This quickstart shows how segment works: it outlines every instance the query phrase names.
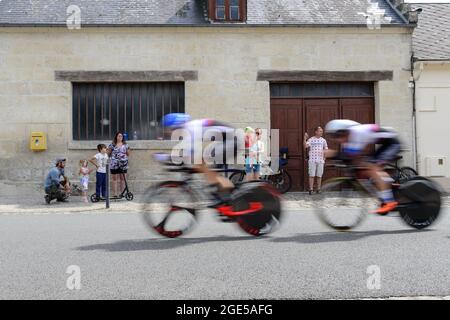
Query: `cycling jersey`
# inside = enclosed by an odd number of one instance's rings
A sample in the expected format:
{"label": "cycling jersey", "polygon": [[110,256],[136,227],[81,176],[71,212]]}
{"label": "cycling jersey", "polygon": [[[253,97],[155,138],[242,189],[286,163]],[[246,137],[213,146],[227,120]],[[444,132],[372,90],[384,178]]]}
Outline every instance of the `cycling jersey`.
{"label": "cycling jersey", "polygon": [[361,155],[368,145],[377,144],[381,145],[371,156],[372,160],[377,161],[389,161],[394,159],[400,151],[400,144],[397,133],[394,131],[389,129],[383,128],[376,124],[364,124],[351,127],[349,130],[348,142],[344,144],[342,150],[345,155],[356,156]]}
{"label": "cycling jersey", "polygon": [[[186,122],[182,128],[189,134],[185,135],[191,139],[186,142],[190,145],[184,145],[184,150],[191,155],[191,161],[194,160],[198,164],[202,162],[204,147],[204,143],[208,144],[212,154],[208,152],[208,155],[214,157],[216,147],[212,141],[218,141],[215,143],[223,143],[223,152],[224,156],[223,161],[225,162],[226,147],[225,143],[227,137],[227,133],[230,133],[230,138],[234,138],[234,133],[234,128],[224,123],[210,119],[199,119]],[[234,144],[234,140],[231,142]]]}

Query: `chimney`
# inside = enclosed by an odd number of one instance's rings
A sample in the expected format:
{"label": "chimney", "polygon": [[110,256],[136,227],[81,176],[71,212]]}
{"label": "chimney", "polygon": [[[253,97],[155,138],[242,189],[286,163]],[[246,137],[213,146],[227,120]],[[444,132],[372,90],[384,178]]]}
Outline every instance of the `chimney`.
{"label": "chimney", "polygon": [[409,23],[414,24],[418,23],[418,12],[411,11],[411,5],[407,3],[404,2],[404,0],[386,0],[396,9],[407,19]]}

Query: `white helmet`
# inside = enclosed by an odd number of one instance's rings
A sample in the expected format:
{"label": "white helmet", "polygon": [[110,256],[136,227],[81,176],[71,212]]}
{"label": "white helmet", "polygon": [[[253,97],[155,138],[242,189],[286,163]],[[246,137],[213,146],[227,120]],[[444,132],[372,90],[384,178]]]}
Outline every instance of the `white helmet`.
{"label": "white helmet", "polygon": [[349,128],[353,126],[360,125],[360,123],[351,120],[343,119],[339,119],[337,120],[333,120],[327,123],[325,127],[325,132],[328,134],[334,134],[340,131],[345,131],[349,129]]}

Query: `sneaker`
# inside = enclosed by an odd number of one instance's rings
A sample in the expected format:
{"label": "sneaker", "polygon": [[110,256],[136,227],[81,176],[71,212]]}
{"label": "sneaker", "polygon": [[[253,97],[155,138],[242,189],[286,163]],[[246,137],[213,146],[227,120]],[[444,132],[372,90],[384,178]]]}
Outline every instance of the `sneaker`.
{"label": "sneaker", "polygon": [[45,195],[45,201],[48,205],[49,203],[50,205],[51,199],[49,195]]}
{"label": "sneaker", "polygon": [[319,189],[315,192],[318,194],[322,193],[321,192],[321,190]]}
{"label": "sneaker", "polygon": [[382,214],[380,215],[386,214],[393,210],[397,207],[398,203],[399,202],[394,201],[390,202],[389,202],[382,204],[382,206],[378,209],[371,212],[373,213]]}
{"label": "sneaker", "polygon": [[312,195],[313,194],[313,190],[309,190],[309,195]]}

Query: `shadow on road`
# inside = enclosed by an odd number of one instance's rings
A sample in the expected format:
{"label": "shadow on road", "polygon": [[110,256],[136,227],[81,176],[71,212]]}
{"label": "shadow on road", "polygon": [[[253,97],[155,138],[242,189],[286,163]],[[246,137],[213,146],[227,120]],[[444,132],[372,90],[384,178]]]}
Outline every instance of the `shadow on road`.
{"label": "shadow on road", "polygon": [[343,232],[329,232],[317,233],[299,234],[294,236],[288,237],[282,237],[272,238],[271,241],[276,243],[293,242],[304,243],[308,244],[313,243],[339,242],[350,241],[355,241],[364,238],[373,236],[386,235],[394,235],[420,233],[426,232],[433,231],[432,229],[422,230],[411,229],[409,230],[389,230],[391,231],[378,230],[362,232],[355,231]]}
{"label": "shadow on road", "polygon": [[79,247],[74,250],[81,251],[91,251],[100,250],[110,252],[139,251],[146,250],[162,250],[175,249],[180,247],[206,243],[219,242],[252,241],[264,241],[268,240],[275,243],[282,243],[293,242],[309,244],[314,243],[339,242],[348,241],[356,241],[363,238],[382,235],[393,235],[410,234],[434,231],[430,229],[424,230],[414,230],[394,230],[388,231],[378,230],[363,232],[352,231],[350,232],[330,232],[316,233],[300,234],[288,237],[274,237],[228,236],[221,235],[221,236],[193,238],[181,238],[173,239],[161,238],[126,240],[108,243],[97,244]]}
{"label": "shadow on road", "polygon": [[225,236],[221,236],[194,238],[180,238],[174,239],[160,238],[146,239],[126,240],[109,243],[97,244],[79,247],[75,249],[81,251],[101,250],[111,252],[133,251],[150,250],[161,250],[172,249],[181,247],[191,245],[215,242],[245,241],[256,241],[268,238],[266,237],[238,236],[240,237],[232,236]]}

